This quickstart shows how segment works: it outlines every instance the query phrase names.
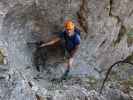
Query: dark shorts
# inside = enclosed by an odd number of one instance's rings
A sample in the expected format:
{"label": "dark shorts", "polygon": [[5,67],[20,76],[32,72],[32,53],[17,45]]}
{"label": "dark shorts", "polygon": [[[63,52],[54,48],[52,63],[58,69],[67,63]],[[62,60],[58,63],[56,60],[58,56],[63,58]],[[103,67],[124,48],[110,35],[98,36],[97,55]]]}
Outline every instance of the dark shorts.
{"label": "dark shorts", "polygon": [[61,47],[63,50],[65,58],[69,59],[69,58],[73,57],[71,55],[71,51],[74,49],[69,49],[64,46],[66,45],[61,45]]}

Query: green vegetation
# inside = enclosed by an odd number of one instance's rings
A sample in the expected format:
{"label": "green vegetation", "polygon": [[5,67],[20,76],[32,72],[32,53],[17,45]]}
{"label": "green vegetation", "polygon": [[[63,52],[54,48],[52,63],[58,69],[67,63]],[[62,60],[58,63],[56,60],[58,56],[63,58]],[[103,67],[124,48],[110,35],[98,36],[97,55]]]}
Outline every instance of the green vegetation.
{"label": "green vegetation", "polygon": [[130,87],[133,87],[133,75],[129,77],[129,79],[121,81],[120,82],[121,85],[126,85]]}
{"label": "green vegetation", "polygon": [[112,45],[115,46],[120,42],[126,33],[126,29],[125,26],[122,25],[119,32],[117,39],[115,41],[114,40]]}
{"label": "green vegetation", "polygon": [[128,36],[127,40],[128,46],[131,46],[133,43],[133,29],[130,29],[128,33],[127,31],[127,38]]}
{"label": "green vegetation", "polygon": [[132,54],[127,57],[126,60],[132,62],[133,62],[133,51]]}
{"label": "green vegetation", "polygon": [[118,36],[116,40],[112,42],[112,46],[114,47],[118,45],[116,44],[120,44],[119,43],[125,35],[127,36],[127,40],[128,46],[131,46],[133,43],[133,29],[132,28],[127,31],[127,29],[123,26],[121,26],[121,28],[119,32]]}
{"label": "green vegetation", "polygon": [[2,51],[2,49],[0,49],[0,64],[4,64],[4,55]]}
{"label": "green vegetation", "polygon": [[[115,83],[112,85],[122,90],[123,92],[128,93],[131,91],[133,91],[133,74],[129,73],[128,73],[130,69],[132,69],[130,65],[128,64],[121,64],[117,66],[113,69],[115,70],[112,70],[109,76],[108,83]],[[127,59],[128,61],[133,60],[133,54],[132,54],[128,56]]]}
{"label": "green vegetation", "polygon": [[91,89],[96,89],[98,81],[94,76],[89,76],[91,77],[87,77],[84,79],[83,80],[87,85],[88,83],[88,87]]}

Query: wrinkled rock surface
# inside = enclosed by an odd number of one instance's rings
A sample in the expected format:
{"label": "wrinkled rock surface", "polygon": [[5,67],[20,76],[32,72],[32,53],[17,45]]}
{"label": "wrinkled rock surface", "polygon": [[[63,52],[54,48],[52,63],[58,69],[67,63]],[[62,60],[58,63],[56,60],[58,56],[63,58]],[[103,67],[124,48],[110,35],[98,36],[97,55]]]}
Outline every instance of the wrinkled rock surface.
{"label": "wrinkled rock surface", "polygon": [[[133,31],[133,0],[101,0],[103,1],[95,0],[0,0],[0,48],[3,48],[6,52],[6,57],[7,63],[3,65],[0,65],[0,100],[129,100],[133,99],[133,73],[133,66],[129,65],[122,65],[118,66],[116,70],[114,69],[115,74],[118,70],[118,75],[111,77],[120,77],[114,80],[119,80],[114,84],[118,86],[118,81],[128,83],[130,89],[126,93],[116,86],[112,88],[112,81],[110,80],[106,85],[103,91],[103,94],[99,95],[99,90],[103,79],[107,70],[112,64],[116,62],[130,57],[130,61],[133,62],[133,39],[132,35]],[[72,19],[75,23],[77,27],[81,30],[81,35],[82,39],[81,46],[75,58],[75,61],[72,69],[70,73],[70,79],[61,83],[52,83],[50,80],[53,78],[61,76],[65,69],[62,51],[60,47],[51,47],[45,48],[40,55],[44,56],[40,59],[45,61],[45,67],[41,62],[41,72],[37,72],[35,64],[35,57],[38,52],[35,45],[31,46],[27,45],[27,42],[31,42],[42,41],[46,42],[53,37],[63,30],[63,22],[68,19]],[[120,66],[126,66],[122,70]],[[122,87],[121,83],[119,86]],[[124,73],[119,73],[119,71]]]}

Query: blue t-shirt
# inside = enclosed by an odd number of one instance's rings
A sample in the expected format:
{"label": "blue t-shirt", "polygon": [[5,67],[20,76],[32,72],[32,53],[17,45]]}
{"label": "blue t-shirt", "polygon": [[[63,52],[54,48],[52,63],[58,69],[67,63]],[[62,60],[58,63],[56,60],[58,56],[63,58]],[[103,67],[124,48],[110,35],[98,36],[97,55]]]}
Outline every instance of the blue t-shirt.
{"label": "blue t-shirt", "polygon": [[[59,35],[60,38],[64,38],[65,40],[65,47],[67,50],[71,50],[75,48],[77,44],[78,46],[80,43],[80,39],[81,41],[80,37],[80,33],[77,33],[77,31],[73,31],[75,32],[74,35],[70,36],[68,36],[67,31],[63,31],[65,32],[61,32]],[[78,30],[78,32],[79,32],[79,31]]]}

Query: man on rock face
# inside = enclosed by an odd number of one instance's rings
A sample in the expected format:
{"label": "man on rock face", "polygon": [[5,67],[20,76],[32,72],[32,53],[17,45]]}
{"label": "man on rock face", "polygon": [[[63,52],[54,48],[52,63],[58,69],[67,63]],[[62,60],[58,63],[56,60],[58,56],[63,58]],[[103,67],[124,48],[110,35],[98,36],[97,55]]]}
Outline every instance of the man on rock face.
{"label": "man on rock face", "polygon": [[67,68],[63,76],[62,77],[63,79],[66,78],[66,77],[68,74],[72,65],[74,58],[74,56],[79,47],[81,39],[80,38],[80,30],[77,29],[77,27],[76,29],[74,24],[71,20],[67,20],[64,25],[65,29],[65,31],[61,32],[58,37],[53,38],[52,40],[46,43],[44,43],[39,47],[43,47],[47,46],[52,45],[57,42],[58,42],[63,39],[65,40],[65,41],[63,48],[64,46],[63,50],[64,49],[68,52],[69,56],[67,64]]}

